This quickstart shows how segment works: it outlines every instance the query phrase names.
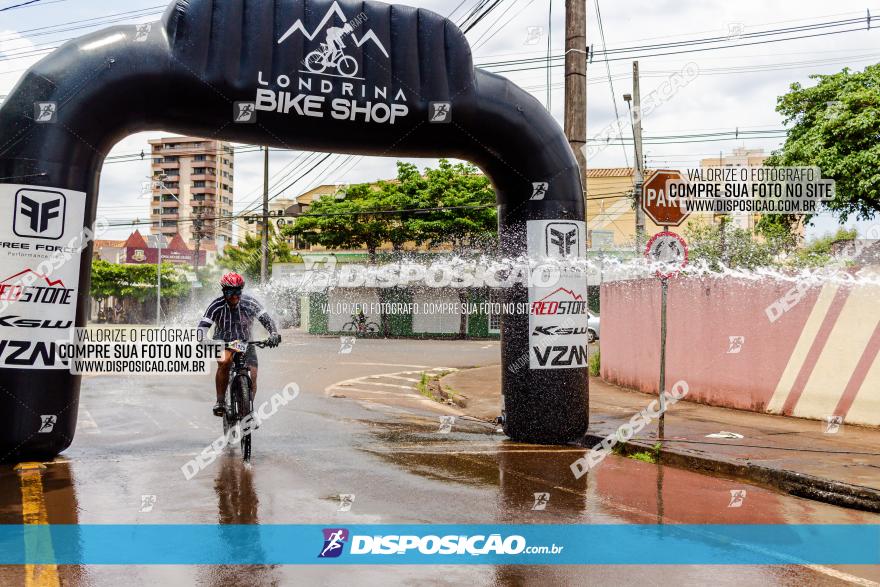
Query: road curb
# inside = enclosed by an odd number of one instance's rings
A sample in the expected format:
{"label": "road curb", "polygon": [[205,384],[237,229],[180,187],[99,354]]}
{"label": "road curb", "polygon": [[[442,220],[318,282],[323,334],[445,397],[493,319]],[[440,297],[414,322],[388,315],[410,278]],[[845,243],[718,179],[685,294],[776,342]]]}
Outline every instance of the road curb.
{"label": "road curb", "polygon": [[[712,458],[683,451],[673,450],[663,447],[660,451],[660,460],[662,464],[693,471],[712,473],[781,491],[788,494],[837,506],[876,513],[880,513],[880,491],[868,487],[825,479],[785,469],[778,469],[748,462],[726,459],[718,457]],[[618,443],[616,447],[622,455],[627,456],[633,453],[653,450],[653,444],[639,441],[630,441],[626,443]],[[590,449],[606,437],[588,433],[576,444]]]}

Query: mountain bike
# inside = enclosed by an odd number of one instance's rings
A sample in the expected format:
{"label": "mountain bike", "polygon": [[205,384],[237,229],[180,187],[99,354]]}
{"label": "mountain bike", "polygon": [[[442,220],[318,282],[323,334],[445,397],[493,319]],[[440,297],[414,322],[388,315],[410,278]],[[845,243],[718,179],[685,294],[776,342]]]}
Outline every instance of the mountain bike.
{"label": "mountain bike", "polygon": [[305,65],[308,70],[314,73],[323,73],[327,68],[336,69],[341,76],[346,77],[352,77],[356,75],[358,70],[358,63],[354,58],[343,54],[341,50],[335,51],[331,51],[326,43],[320,43],[321,49],[310,52],[305,59]]}
{"label": "mountain bike", "polygon": [[380,325],[378,323],[365,320],[359,320],[356,315],[352,315],[352,321],[348,322],[343,325],[343,331],[353,333],[358,337],[365,335],[378,333],[380,329]]}
{"label": "mountain bike", "polygon": [[227,439],[229,433],[236,425],[240,426],[242,458],[246,463],[251,459],[251,434],[256,423],[252,418],[246,427],[242,423],[245,418],[253,412],[252,381],[245,357],[250,345],[259,348],[265,348],[268,344],[268,340],[247,342],[238,340],[226,343],[226,348],[233,352],[232,364],[230,368],[230,378],[225,397],[227,409],[222,419],[224,435]]}

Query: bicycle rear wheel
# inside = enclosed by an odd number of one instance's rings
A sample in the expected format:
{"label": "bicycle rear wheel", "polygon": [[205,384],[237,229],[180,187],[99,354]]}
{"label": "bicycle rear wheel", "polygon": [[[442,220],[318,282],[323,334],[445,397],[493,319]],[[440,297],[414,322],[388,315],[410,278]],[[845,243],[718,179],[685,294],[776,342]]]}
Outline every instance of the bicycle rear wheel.
{"label": "bicycle rear wheel", "polygon": [[[237,407],[238,423],[241,425],[243,421],[248,415],[252,413],[252,402],[250,396],[250,382],[247,377],[241,376],[236,378],[236,383],[234,389],[235,400]],[[241,443],[242,459],[246,462],[250,460],[251,456],[252,436],[251,432],[255,423],[251,421],[247,428],[242,427],[241,432]]]}

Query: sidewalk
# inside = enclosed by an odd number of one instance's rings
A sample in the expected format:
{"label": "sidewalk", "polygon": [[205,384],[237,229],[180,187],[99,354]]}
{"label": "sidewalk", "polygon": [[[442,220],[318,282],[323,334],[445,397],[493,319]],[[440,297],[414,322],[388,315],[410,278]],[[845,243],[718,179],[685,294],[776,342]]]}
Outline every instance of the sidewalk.
{"label": "sidewalk", "polygon": [[[660,454],[661,462],[668,465],[716,474],[776,489],[790,494],[851,508],[880,512],[880,430],[843,424],[837,433],[825,433],[825,422],[735,410],[680,401],[667,412],[665,419],[665,441]],[[608,384],[598,378],[590,378],[590,430],[580,444],[590,449],[657,397]],[[465,414],[490,420],[500,414],[500,365],[495,365],[456,372],[443,378],[440,384],[450,387],[468,398]],[[625,446],[624,452],[645,451],[656,444],[657,425],[653,422]],[[706,435],[723,431],[741,434],[741,439],[707,438]]]}

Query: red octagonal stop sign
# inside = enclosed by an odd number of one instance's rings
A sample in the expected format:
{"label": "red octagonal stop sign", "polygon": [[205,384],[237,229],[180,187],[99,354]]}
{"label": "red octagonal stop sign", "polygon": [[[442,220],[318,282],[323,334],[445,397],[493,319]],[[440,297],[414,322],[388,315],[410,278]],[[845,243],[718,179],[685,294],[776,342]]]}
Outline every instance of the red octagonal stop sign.
{"label": "red octagonal stop sign", "polygon": [[680,208],[678,199],[669,200],[667,188],[667,181],[679,181],[683,178],[678,170],[658,170],[644,183],[641,202],[642,208],[649,218],[656,224],[662,226],[679,226],[689,214],[685,212],[683,202]]}

